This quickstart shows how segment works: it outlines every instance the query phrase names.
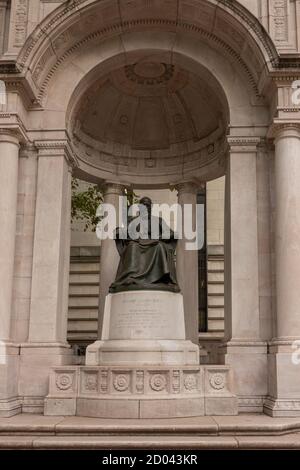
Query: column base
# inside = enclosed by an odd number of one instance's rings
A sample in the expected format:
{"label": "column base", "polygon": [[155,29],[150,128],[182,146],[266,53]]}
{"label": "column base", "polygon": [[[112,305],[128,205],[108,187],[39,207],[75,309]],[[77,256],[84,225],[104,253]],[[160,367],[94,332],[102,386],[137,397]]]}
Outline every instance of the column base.
{"label": "column base", "polygon": [[48,393],[49,388],[48,386],[50,370],[54,366],[58,366],[72,364],[73,360],[72,351],[70,347],[67,343],[25,343],[21,345],[20,362],[19,395],[23,397],[22,412],[26,413],[43,413],[44,405],[44,398]]}
{"label": "column base", "polygon": [[300,417],[300,364],[299,343],[296,343],[298,349],[295,349],[293,341],[289,340],[275,340],[270,343],[270,353],[268,357],[269,394],[264,405],[264,412],[270,416],[279,417]]}
{"label": "column base", "polygon": [[19,360],[19,346],[9,342],[1,341],[0,344],[0,417],[9,417],[21,412],[21,401],[18,397]]}
{"label": "column base", "polygon": [[265,401],[263,409],[265,414],[274,417],[300,417],[300,398],[296,400],[280,399],[276,399],[272,397],[267,397]]}
{"label": "column base", "polygon": [[13,397],[15,398],[0,399],[0,418],[5,417],[3,418],[8,418],[18,414],[22,412],[22,400],[17,397]]}
{"label": "column base", "polygon": [[238,398],[239,408],[239,412],[245,412],[254,413],[252,412],[262,413],[264,400],[268,392],[268,384],[267,347],[267,343],[255,341],[231,341],[220,347],[220,355],[222,364],[230,365],[234,376],[235,392]]}
{"label": "column base", "polygon": [[53,369],[50,376],[50,392],[45,401],[45,415],[51,416],[62,415],[73,415],[91,417],[114,418],[168,418],[210,415],[237,415],[237,400],[232,391],[232,382],[229,368],[225,366],[198,366],[152,366],[135,367],[113,366],[100,366],[62,367]]}

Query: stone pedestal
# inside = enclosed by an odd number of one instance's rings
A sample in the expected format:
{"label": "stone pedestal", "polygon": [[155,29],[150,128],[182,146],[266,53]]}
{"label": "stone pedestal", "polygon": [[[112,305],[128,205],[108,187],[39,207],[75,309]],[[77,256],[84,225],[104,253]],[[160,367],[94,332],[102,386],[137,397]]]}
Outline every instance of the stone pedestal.
{"label": "stone pedestal", "polygon": [[99,365],[112,364],[116,365],[177,364],[199,364],[199,347],[191,342],[185,339],[185,331],[183,301],[182,295],[169,292],[157,291],[137,291],[133,292],[123,292],[115,294],[109,294],[106,299],[102,333],[102,340],[96,342],[87,348],[86,365]]}
{"label": "stone pedestal", "polygon": [[101,341],[97,341],[87,348],[86,366],[78,367],[58,367],[52,370],[50,381],[50,392],[45,402],[45,415],[70,415],[112,418],[163,418],[197,416],[208,414],[237,414],[237,398],[231,393],[232,383],[229,366],[199,366],[199,347],[185,339],[184,313],[182,295],[163,291],[134,291],[107,295],[106,301]]}

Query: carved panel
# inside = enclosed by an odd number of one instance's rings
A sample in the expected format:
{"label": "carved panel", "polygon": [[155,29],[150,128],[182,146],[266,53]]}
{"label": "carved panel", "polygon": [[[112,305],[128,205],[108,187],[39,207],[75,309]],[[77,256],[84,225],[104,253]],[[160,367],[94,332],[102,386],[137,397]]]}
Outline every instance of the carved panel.
{"label": "carved panel", "polygon": [[273,0],[274,30],[274,37],[275,41],[287,41],[288,39],[288,0]]}
{"label": "carved panel", "polygon": [[167,380],[166,373],[162,372],[152,372],[150,375],[149,386],[150,384],[150,390],[154,391],[155,392],[162,392],[167,391],[167,386],[168,382]]}
{"label": "carved panel", "polygon": [[103,393],[108,393],[108,371],[106,370],[101,370],[100,375],[101,376],[100,383],[100,392]]}
{"label": "carved panel", "polygon": [[82,392],[85,393],[92,393],[94,394],[98,392],[98,372],[96,371],[86,371],[83,373],[82,388]]}
{"label": "carved panel", "polygon": [[56,395],[73,395],[77,390],[77,372],[76,368],[58,368],[53,370],[50,376],[50,392]]}
{"label": "carved panel", "polygon": [[15,46],[19,47],[23,45],[26,39],[27,32],[28,10],[28,0],[17,0],[15,12],[15,23],[14,46]]}
{"label": "carved panel", "polygon": [[179,393],[180,391],[180,370],[173,370],[172,386],[174,394],[175,393]]}
{"label": "carved panel", "polygon": [[115,375],[114,373],[113,383],[114,389],[118,392],[123,392],[128,390],[130,385],[130,376],[127,372],[126,374],[124,373],[118,374],[120,373],[116,373]]}
{"label": "carved panel", "polygon": [[187,373],[189,374],[185,374],[184,383],[184,391],[187,392],[192,392],[197,390],[197,378],[196,374],[195,374]]}
{"label": "carved panel", "polygon": [[143,370],[139,370],[137,371],[136,372],[136,392],[139,393],[144,393],[144,372]]}

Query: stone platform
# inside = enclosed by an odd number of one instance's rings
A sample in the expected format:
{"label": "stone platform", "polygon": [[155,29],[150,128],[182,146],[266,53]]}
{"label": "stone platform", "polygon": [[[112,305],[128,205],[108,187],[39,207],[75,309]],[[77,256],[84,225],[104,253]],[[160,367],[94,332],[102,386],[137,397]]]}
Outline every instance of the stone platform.
{"label": "stone platform", "polygon": [[152,366],[136,367],[108,366],[90,366],[58,367],[53,369],[50,378],[50,389],[49,394],[45,401],[45,415],[70,415],[113,418],[163,418],[211,415],[237,415],[237,399],[232,392],[232,381],[229,366],[207,366],[193,365],[191,366]]}
{"label": "stone platform", "polygon": [[199,346],[186,339],[183,300],[182,294],[162,291],[131,291],[107,295],[105,307],[101,339],[88,346],[86,354],[86,366],[62,367],[53,368],[50,377],[49,395],[45,399],[44,415],[69,415],[110,418],[169,418],[223,414],[234,415],[238,412],[237,399],[233,392],[233,382],[229,366],[200,366],[199,361]]}
{"label": "stone platform", "polygon": [[0,418],[0,449],[148,449],[300,449],[300,418],[273,418],[263,415],[245,415],[228,417],[224,416],[168,419],[123,419],[125,420],[73,417],[52,417],[28,414],[22,414],[9,418]]}

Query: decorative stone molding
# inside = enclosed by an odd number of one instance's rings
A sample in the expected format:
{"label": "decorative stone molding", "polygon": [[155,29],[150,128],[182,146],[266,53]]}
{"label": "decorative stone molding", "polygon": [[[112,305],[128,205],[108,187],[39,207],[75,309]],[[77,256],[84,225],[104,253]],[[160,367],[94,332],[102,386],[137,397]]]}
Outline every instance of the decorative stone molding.
{"label": "decorative stone molding", "polygon": [[225,378],[224,374],[217,373],[210,375],[209,382],[210,384],[213,389],[218,390],[224,389],[225,387],[226,381],[225,383]]}
{"label": "decorative stone molding", "polygon": [[[22,66],[24,66],[35,49],[38,50],[41,42],[60,26],[73,15],[78,13],[88,2],[90,7],[95,3],[88,0],[75,0],[71,2],[64,4],[41,22],[38,29],[28,38],[26,46],[21,53],[19,61]],[[261,48],[268,56],[271,62],[276,62],[278,58],[276,50],[270,38],[265,32],[260,23],[245,7],[235,0],[220,0],[218,3],[218,9],[228,12],[234,17],[236,17],[245,28],[245,30],[250,30]],[[210,0],[206,3],[209,3],[213,9],[216,3],[212,0]],[[177,24],[180,25],[180,19],[177,17]],[[124,26],[130,27],[130,24],[124,24]],[[192,24],[187,26],[191,28]]]}
{"label": "decorative stone molding", "polygon": [[58,375],[56,379],[56,384],[58,388],[59,389],[64,391],[72,388],[73,381],[73,377],[72,374],[68,374],[67,373],[59,375]]}
{"label": "decorative stone molding", "polygon": [[114,387],[117,391],[122,392],[127,391],[129,387],[130,383],[130,376],[127,374],[119,374],[114,377],[113,382]]}
{"label": "decorative stone molding", "polygon": [[22,121],[19,116],[15,113],[4,112],[0,112],[0,123],[1,131],[2,135],[10,136],[16,138],[19,142],[23,144],[25,143],[29,143],[29,139],[24,125]]}
{"label": "decorative stone molding", "polygon": [[98,374],[93,371],[91,373],[87,372],[84,377],[84,385],[83,385],[85,392],[89,393],[93,393],[98,391]]}
{"label": "decorative stone molding", "polygon": [[253,137],[233,136],[228,136],[227,139],[228,144],[230,153],[243,153],[254,152],[257,150],[257,146],[259,145],[261,141],[261,137]]}
{"label": "decorative stone molding", "polygon": [[[66,414],[76,414],[76,408],[79,415],[89,415],[89,408],[94,416],[143,417],[156,417],[156,407],[163,409],[178,400],[175,408],[171,405],[169,417],[176,416],[178,410],[180,416],[188,415],[193,416],[204,415],[207,408],[207,414],[211,414],[214,409],[221,409],[224,404],[226,408],[226,414],[237,414],[237,400],[233,394],[231,389],[230,370],[228,366],[202,366],[180,366],[174,367],[168,366],[133,368],[114,366],[83,366],[71,367],[63,366],[54,368],[51,373],[49,394],[45,403],[46,414],[56,415],[72,408],[72,413]],[[76,387],[80,378],[80,388]],[[134,404],[134,410],[130,410]]]}
{"label": "decorative stone molding", "polygon": [[[186,175],[192,175],[198,185],[200,184],[197,179],[203,168],[210,166],[218,169],[220,176],[224,169],[225,157],[228,145],[223,135],[218,132],[216,134],[193,144],[186,155],[178,155],[174,147],[174,155],[166,157],[163,151],[153,151],[151,156],[150,152],[143,151],[140,156],[138,150],[133,156],[109,154],[100,150],[95,140],[89,145],[80,141],[76,135],[74,137],[74,146],[72,147],[77,160],[90,167],[100,170],[103,174],[103,179],[107,179],[109,173],[112,181],[115,174],[119,178],[121,171],[125,181],[126,175],[130,178],[145,176],[155,178],[155,185],[167,172],[169,181],[174,181],[173,186],[187,177]],[[153,161],[153,155],[158,156],[155,160],[156,164],[150,167],[144,166],[147,159],[142,156],[149,153]],[[212,153],[211,141],[215,136],[215,141]]]}
{"label": "decorative stone molding", "polygon": [[[120,35],[123,31],[127,29],[131,31],[138,30],[142,26],[147,26],[151,27],[156,26],[160,28],[172,28],[176,31],[181,30],[195,33],[203,38],[206,42],[215,43],[217,48],[221,49],[223,54],[233,58],[240,66],[248,80],[254,92],[256,97],[260,97],[256,77],[242,57],[240,53],[235,51],[230,45],[211,32],[204,30],[198,26],[185,23],[161,19],[157,20],[153,19],[143,19],[139,20],[134,20],[107,27],[91,33],[73,45],[57,59],[57,56],[51,68],[46,76],[41,78],[41,74],[45,69],[46,63],[50,61],[49,51],[47,51],[48,57],[42,57],[33,71],[32,76],[36,86],[40,89],[38,96],[38,102],[42,103],[45,96],[49,82],[61,64],[77,50],[87,45],[90,41],[94,41],[98,37],[102,39],[112,34]],[[23,64],[19,64],[21,68]],[[272,60],[275,64],[275,59]]]}
{"label": "decorative stone molding", "polygon": [[[247,58],[242,57],[245,53],[244,44],[244,35],[241,30],[250,31],[255,38],[257,46],[261,51],[266,64],[276,65],[278,61],[278,56],[275,48],[271,40],[257,19],[244,7],[234,0],[221,0],[216,8],[215,0],[209,0],[207,7],[212,18],[217,7],[218,19],[222,18],[223,26],[220,31],[221,36],[217,35],[218,27],[213,34],[210,28],[205,29],[206,22],[195,20],[195,15],[188,17],[182,13],[181,9],[177,12],[176,19],[162,12],[167,9],[162,8],[161,18],[151,15],[151,11],[147,9],[137,9],[138,15],[133,7],[123,21],[119,13],[107,19],[108,24],[100,30],[94,30],[90,27],[91,34],[85,38],[75,25],[79,11],[86,7],[87,0],[76,0],[72,2],[66,2],[41,22],[39,26],[27,40],[25,45],[19,56],[18,63],[22,69],[32,70],[32,78],[40,90],[38,101],[42,100],[47,88],[48,83],[57,68],[68,57],[77,49],[90,41],[94,41],[97,37],[102,38],[113,35],[118,35],[125,31],[139,30],[146,27],[178,31],[185,31],[191,34],[201,35],[206,42],[215,43],[216,48],[221,48],[222,52],[234,58],[244,71],[256,95],[259,96],[257,85],[258,79],[257,74],[263,67],[255,63],[255,54],[249,53]],[[93,23],[93,17],[92,12],[100,12],[103,6],[91,1],[85,11],[86,18],[82,12],[82,21]],[[53,49],[43,47],[44,41],[50,39]],[[64,24],[68,25],[69,30],[65,29],[58,37],[56,33],[58,28],[62,30]],[[228,12],[237,24],[237,28],[228,21]],[[241,36],[243,45],[232,37],[237,35]],[[46,70],[47,64],[51,66],[51,70]],[[149,14],[148,18],[143,15]],[[150,6],[155,9],[154,5]]]}
{"label": "decorative stone molding", "polygon": [[0,417],[8,417],[21,413],[22,407],[22,399],[18,397],[14,398],[0,399]]}
{"label": "decorative stone molding", "polygon": [[77,392],[78,380],[78,376],[76,367],[64,367],[63,371],[59,370],[55,370],[51,375],[50,380],[50,388],[57,390],[59,395],[72,395]]}
{"label": "decorative stone molding", "polygon": [[197,376],[194,374],[187,374],[185,378],[184,379],[184,388],[188,391],[194,391],[196,388],[197,390]]}
{"label": "decorative stone molding", "polygon": [[157,391],[161,391],[166,389],[167,383],[166,377],[162,374],[154,374],[150,379],[150,386],[152,390]]}
{"label": "decorative stone molding", "polygon": [[300,416],[300,399],[286,399],[274,398],[270,396],[265,399],[264,404],[264,412],[269,415],[275,417],[286,417],[293,416],[291,417]]}
{"label": "decorative stone molding", "polygon": [[264,402],[265,397],[239,397],[238,400],[239,412],[247,413],[252,413],[256,412],[261,413],[263,412],[263,408]]}
{"label": "decorative stone molding", "polygon": [[144,371],[142,370],[137,370],[136,373],[136,392],[139,393],[144,393]]}

